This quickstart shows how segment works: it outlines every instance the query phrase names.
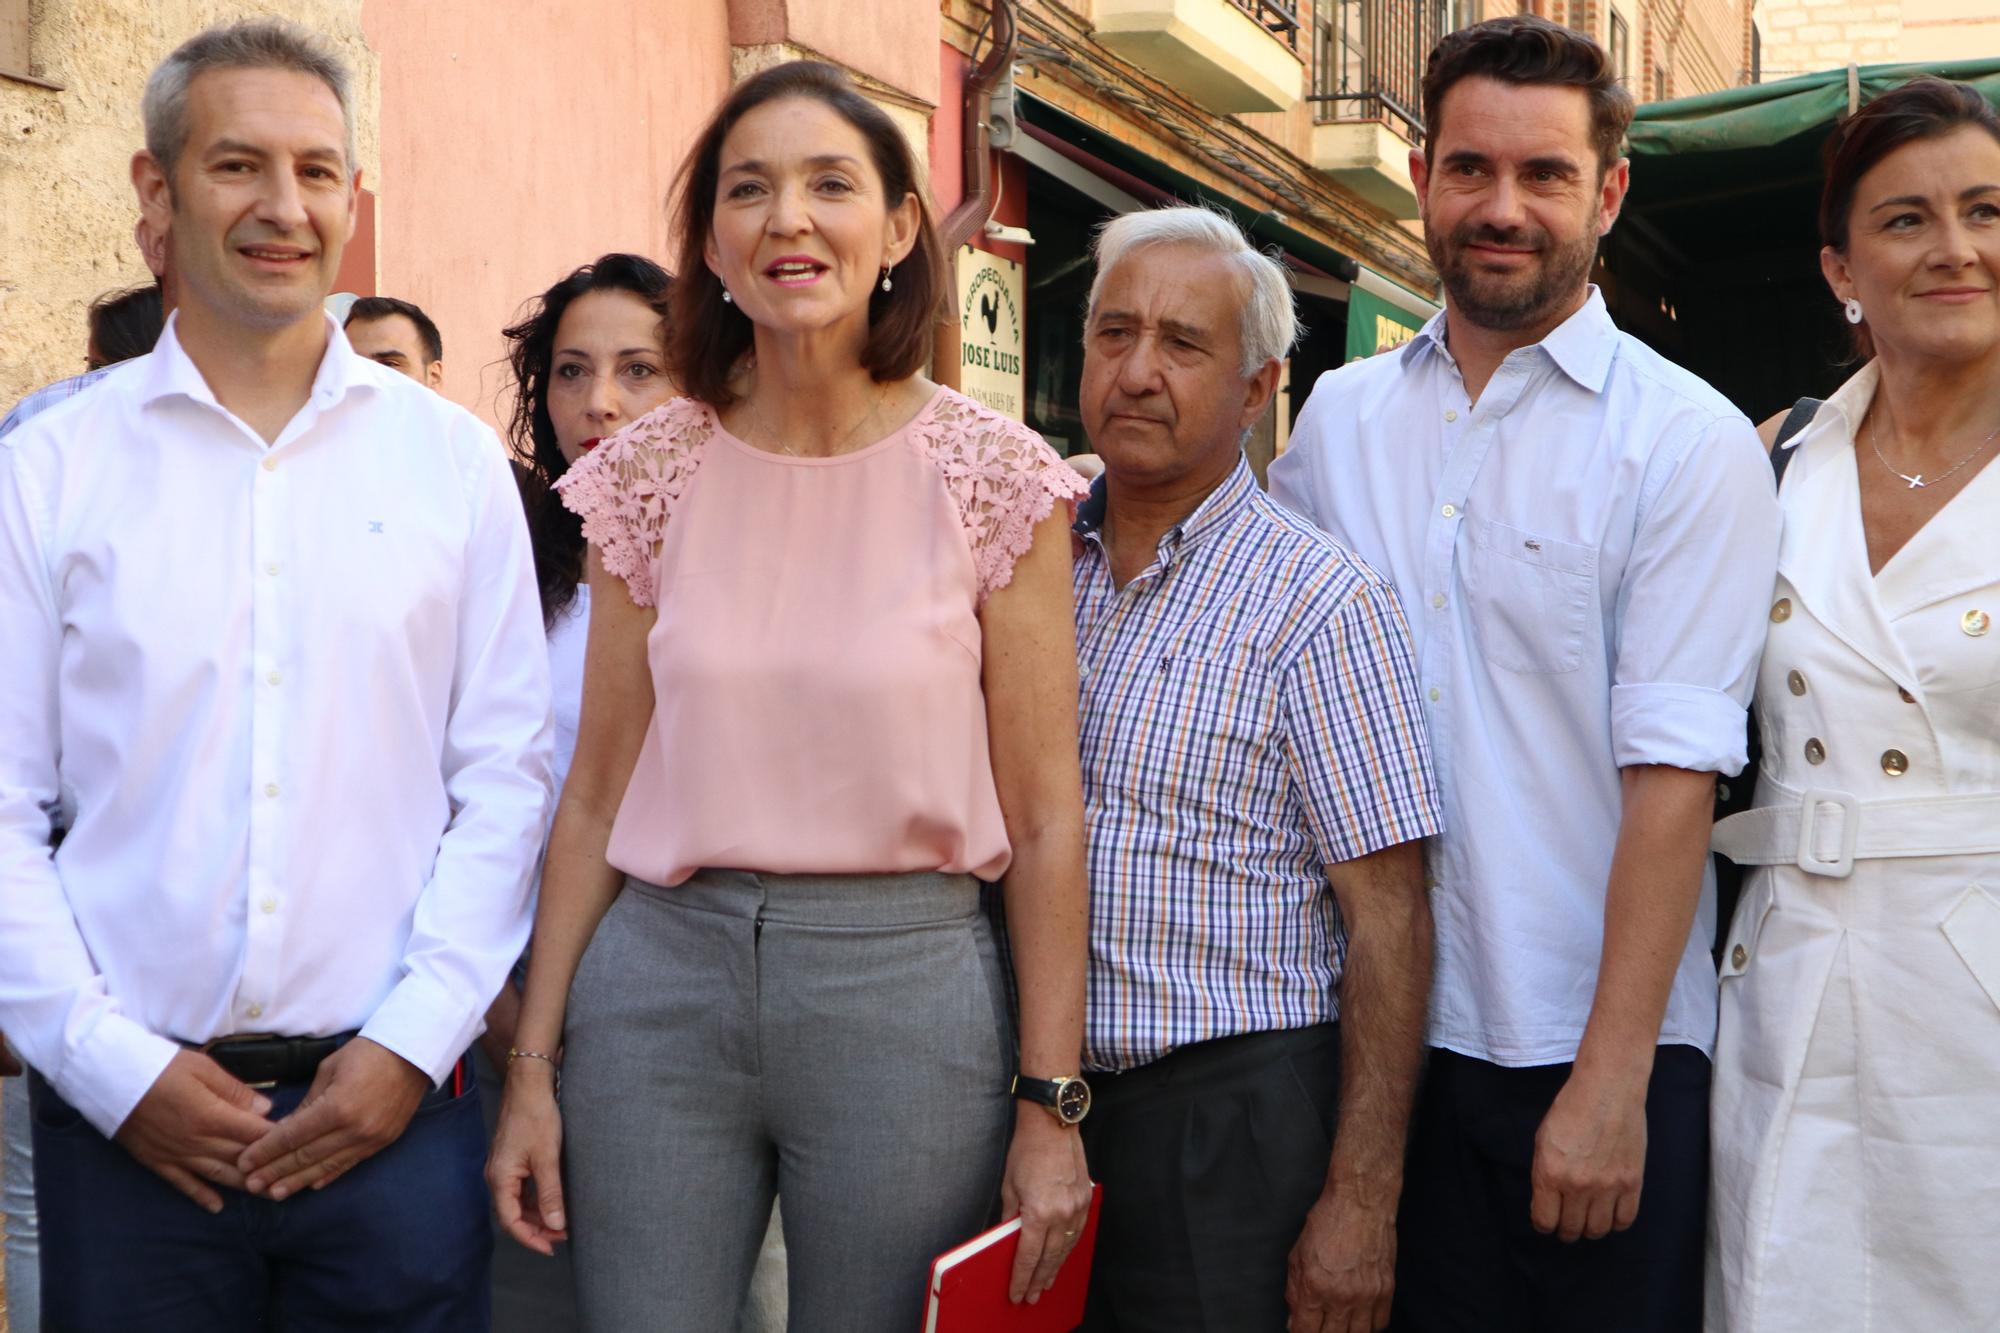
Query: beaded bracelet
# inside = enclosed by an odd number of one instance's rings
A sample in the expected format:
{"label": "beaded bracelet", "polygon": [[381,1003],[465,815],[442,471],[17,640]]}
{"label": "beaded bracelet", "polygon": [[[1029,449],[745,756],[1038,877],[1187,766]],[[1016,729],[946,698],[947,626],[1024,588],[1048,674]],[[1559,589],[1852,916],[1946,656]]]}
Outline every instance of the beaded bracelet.
{"label": "beaded bracelet", "polygon": [[554,1067],[558,1067],[558,1062],[550,1055],[536,1051],[510,1048],[507,1054],[507,1063],[510,1068],[517,1058],[526,1058],[544,1061]]}

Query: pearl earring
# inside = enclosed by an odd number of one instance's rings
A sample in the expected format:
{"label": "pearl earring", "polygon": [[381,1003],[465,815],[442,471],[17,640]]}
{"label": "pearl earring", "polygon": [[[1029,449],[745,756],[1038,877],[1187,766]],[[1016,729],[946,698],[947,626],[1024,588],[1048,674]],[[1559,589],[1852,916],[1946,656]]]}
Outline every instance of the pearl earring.
{"label": "pearl earring", "polygon": [[723,288],[722,299],[725,304],[733,304],[733,296],[727,288]]}
{"label": "pearl earring", "polygon": [[892,291],[892,281],[889,275],[891,270],[886,266],[882,272],[882,276],[880,286],[880,290],[885,293]]}
{"label": "pearl earring", "polygon": [[1853,325],[1858,325],[1863,321],[1864,315],[1863,309],[1858,299],[1850,298],[1845,303],[1844,310],[1846,321]]}

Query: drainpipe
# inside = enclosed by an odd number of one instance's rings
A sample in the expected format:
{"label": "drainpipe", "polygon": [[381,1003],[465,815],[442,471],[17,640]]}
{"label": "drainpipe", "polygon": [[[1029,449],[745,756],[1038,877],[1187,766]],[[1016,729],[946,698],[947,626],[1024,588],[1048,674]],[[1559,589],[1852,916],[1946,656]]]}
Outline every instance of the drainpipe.
{"label": "drainpipe", "polygon": [[956,255],[960,248],[982,233],[994,203],[987,100],[1010,69],[1018,49],[1018,28],[1013,0],[990,0],[992,48],[967,80],[964,88],[962,139],[964,191],[961,201],[943,220],[939,228],[949,280],[946,294],[948,319],[941,321],[935,335],[932,372],[934,380],[955,389],[960,386],[961,332],[956,292]]}

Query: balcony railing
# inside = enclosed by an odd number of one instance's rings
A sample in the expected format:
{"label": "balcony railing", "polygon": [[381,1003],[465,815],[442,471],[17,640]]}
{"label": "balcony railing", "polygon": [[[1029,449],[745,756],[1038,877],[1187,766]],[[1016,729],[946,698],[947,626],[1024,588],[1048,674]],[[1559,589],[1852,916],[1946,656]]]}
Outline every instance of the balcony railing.
{"label": "balcony railing", "polygon": [[1313,103],[1316,121],[1381,120],[1414,145],[1421,143],[1424,129],[1421,113],[1423,70],[1430,51],[1452,24],[1453,8],[1449,0],[1315,0],[1313,86],[1307,100]]}
{"label": "balcony railing", "polygon": [[1283,3],[1279,0],[1230,0],[1233,4],[1293,49],[1297,49],[1299,32],[1302,26],[1296,11],[1296,3]]}

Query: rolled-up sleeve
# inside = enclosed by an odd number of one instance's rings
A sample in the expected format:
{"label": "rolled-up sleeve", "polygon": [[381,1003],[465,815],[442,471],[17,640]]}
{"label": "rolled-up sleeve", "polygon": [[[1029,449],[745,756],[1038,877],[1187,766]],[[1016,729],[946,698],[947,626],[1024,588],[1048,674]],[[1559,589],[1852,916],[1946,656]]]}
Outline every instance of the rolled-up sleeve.
{"label": "rolled-up sleeve", "polygon": [[1334,864],[1437,833],[1442,824],[1428,736],[1412,663],[1409,634],[1394,589],[1371,580],[1345,601],[1306,642],[1284,678],[1288,761],[1324,862]]}
{"label": "rolled-up sleeve", "polygon": [[533,910],[534,874],[545,833],[550,802],[551,722],[547,658],[528,533],[508,467],[497,440],[483,429],[469,450],[468,491],[474,515],[460,609],[450,711],[442,759],[444,780],[453,815],[441,842],[432,877],[417,902],[401,978],[361,1030],[363,1034],[441,1081],[480,1030],[483,1015],[526,943]]}
{"label": "rolled-up sleeve", "polygon": [[1768,457],[1747,419],[1724,415],[1691,432],[1687,448],[1657,455],[1641,501],[1632,551],[1619,595],[1611,712],[1614,758],[1620,767],[1653,764],[1734,776],[1746,764],[1746,717],[1767,628],[1770,597],[1775,583],[1780,519]]}

